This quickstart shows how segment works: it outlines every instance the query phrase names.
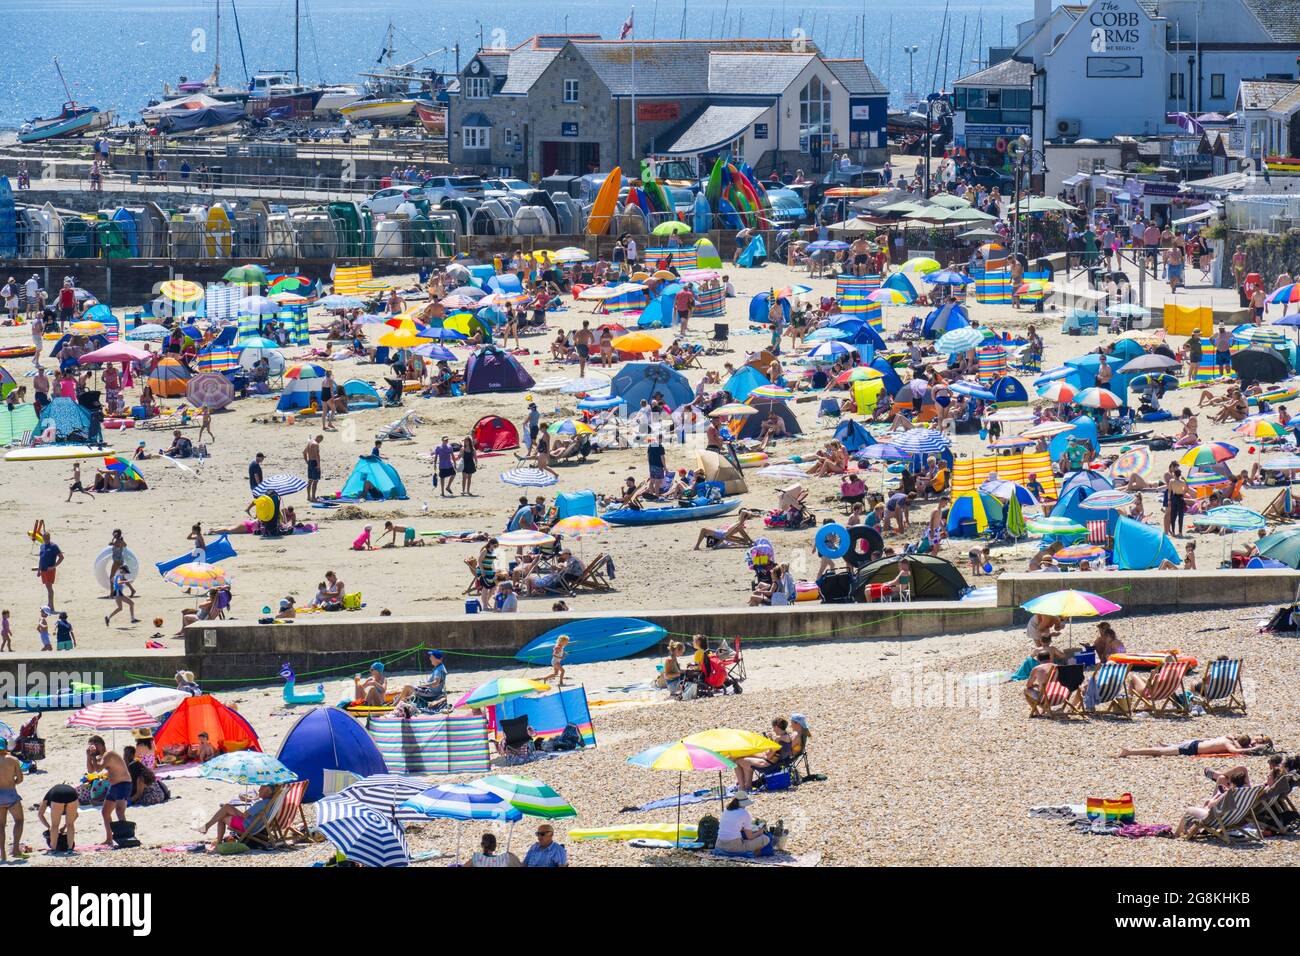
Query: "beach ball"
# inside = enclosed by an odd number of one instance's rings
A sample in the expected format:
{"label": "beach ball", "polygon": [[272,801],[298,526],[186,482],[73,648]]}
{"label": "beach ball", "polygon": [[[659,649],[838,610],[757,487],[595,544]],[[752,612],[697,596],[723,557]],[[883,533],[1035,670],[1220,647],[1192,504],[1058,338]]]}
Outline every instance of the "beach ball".
{"label": "beach ball", "polygon": [[992,574],[993,570],[991,563],[986,563],[983,568],[984,574]]}

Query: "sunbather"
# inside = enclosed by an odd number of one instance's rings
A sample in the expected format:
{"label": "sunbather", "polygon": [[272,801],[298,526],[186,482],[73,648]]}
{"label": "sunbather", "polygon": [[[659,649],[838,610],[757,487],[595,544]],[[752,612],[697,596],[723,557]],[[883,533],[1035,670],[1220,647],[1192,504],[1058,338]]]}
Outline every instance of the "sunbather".
{"label": "sunbather", "polygon": [[[267,807],[277,794],[277,787],[263,784],[257,791],[258,799],[246,809],[228,803],[221,806],[216,813],[200,830],[205,834],[213,825],[217,827],[216,841],[213,850],[224,841],[227,831],[243,836],[254,836],[264,828],[267,821]],[[254,831],[249,829],[250,823],[257,827]]]}
{"label": "sunbather", "polygon": [[1162,744],[1154,747],[1130,749],[1121,747],[1119,757],[1144,756],[1160,757],[1165,756],[1190,756],[1248,754],[1256,752],[1260,748],[1272,746],[1273,742],[1270,737],[1241,735],[1186,740],[1174,745]]}
{"label": "sunbather", "polygon": [[736,760],[734,769],[738,790],[746,794],[751,790],[755,770],[767,770],[778,766],[791,756],[792,738],[788,731],[789,723],[784,717],[777,717],[772,721],[771,729],[766,735],[774,741],[775,747],[761,755],[741,757]]}
{"label": "sunbather", "polygon": [[701,530],[693,550],[699,550],[702,545],[708,549],[736,547],[749,547],[752,543],[746,530],[747,521],[757,516],[759,512],[746,509],[740,512],[737,521],[723,528],[705,529]]}
{"label": "sunbather", "polygon": [[1245,787],[1249,784],[1244,768],[1238,768],[1228,778],[1229,787],[1216,790],[1215,794],[1200,806],[1187,808],[1174,831],[1176,837],[1186,836],[1195,824],[1205,822],[1208,818],[1210,813],[1224,798],[1231,788]]}

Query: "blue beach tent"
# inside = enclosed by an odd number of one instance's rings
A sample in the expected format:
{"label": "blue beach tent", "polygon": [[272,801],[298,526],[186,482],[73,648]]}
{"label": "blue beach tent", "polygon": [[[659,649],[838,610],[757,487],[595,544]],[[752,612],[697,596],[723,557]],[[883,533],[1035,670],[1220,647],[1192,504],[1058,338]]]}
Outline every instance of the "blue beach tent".
{"label": "blue beach tent", "polygon": [[329,770],[343,770],[361,777],[387,773],[387,766],[374,741],[354,718],[341,709],[322,707],[306,713],[293,726],[281,745],[277,758],[300,778],[309,781],[303,802],[314,802],[324,796],[324,771]]}
{"label": "blue beach tent", "polygon": [[382,500],[406,500],[408,496],[399,474],[390,463],[381,459],[362,455],[358,461],[341,492],[341,497],[359,499],[369,494],[373,501],[374,491],[366,492],[367,483],[382,496]]}

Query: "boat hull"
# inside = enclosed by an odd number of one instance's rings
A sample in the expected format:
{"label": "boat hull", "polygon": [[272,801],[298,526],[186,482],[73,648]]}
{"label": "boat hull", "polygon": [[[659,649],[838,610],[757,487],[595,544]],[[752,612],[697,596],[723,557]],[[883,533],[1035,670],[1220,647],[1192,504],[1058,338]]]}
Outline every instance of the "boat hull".
{"label": "boat hull", "polygon": [[82,135],[106,128],[111,125],[113,113],[93,111],[66,118],[59,118],[37,124],[30,130],[19,133],[18,138],[21,143],[32,143],[61,137]]}
{"label": "boat hull", "polygon": [[395,122],[409,117],[415,108],[416,104],[415,100],[405,99],[403,100],[387,100],[375,102],[357,102],[343,107],[338,111],[349,120],[355,122],[364,120],[372,122]]}

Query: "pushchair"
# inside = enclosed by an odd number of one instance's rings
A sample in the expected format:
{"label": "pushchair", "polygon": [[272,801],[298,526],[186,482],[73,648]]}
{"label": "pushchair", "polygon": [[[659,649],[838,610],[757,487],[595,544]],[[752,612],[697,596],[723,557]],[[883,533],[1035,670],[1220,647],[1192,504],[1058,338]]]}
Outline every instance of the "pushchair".
{"label": "pushchair", "polygon": [[400,379],[390,378],[386,378],[389,387],[384,396],[384,407],[399,407],[403,405],[404,382]]}
{"label": "pushchair", "polygon": [[37,735],[37,726],[42,715],[38,713],[19,729],[16,739],[10,745],[10,751],[22,762],[29,765],[31,770],[36,770],[38,761],[46,758],[45,740]]}

